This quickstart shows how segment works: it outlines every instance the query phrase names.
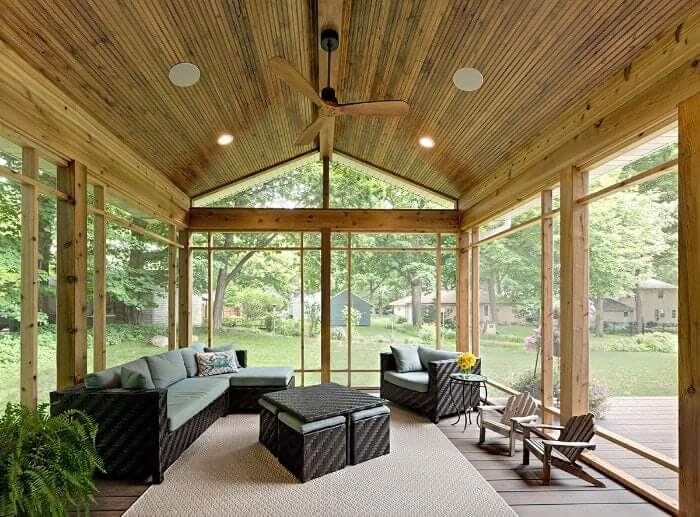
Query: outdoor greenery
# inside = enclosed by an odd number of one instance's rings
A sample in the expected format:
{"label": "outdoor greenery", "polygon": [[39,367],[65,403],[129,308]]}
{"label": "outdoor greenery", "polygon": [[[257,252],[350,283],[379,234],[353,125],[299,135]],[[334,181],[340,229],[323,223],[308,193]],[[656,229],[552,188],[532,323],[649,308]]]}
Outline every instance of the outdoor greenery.
{"label": "outdoor greenery", "polygon": [[93,481],[94,472],[103,468],[95,447],[96,425],[89,417],[79,411],[69,411],[54,417],[49,416],[48,405],[44,403],[34,412],[18,404],[8,404],[0,418],[0,434],[3,438],[0,444],[0,516],[41,516],[64,517],[72,507],[87,513],[96,491]]}
{"label": "outdoor greenery", "polygon": [[[600,319],[600,300],[632,293],[637,282],[652,277],[675,284],[677,280],[677,181],[673,173],[592,204],[590,217],[591,293],[594,335],[591,340],[591,372],[614,395],[658,395],[675,393],[676,335],[658,332],[629,336],[606,335]],[[320,369],[320,233],[308,233],[303,235],[304,256],[296,249],[302,244],[300,233],[213,233],[212,293],[214,338],[216,344],[230,342],[249,351],[250,364],[289,364],[301,369],[301,320],[303,314],[304,366],[308,371]],[[420,304],[422,298],[436,291],[436,234],[352,234],[335,233],[332,237],[332,294],[347,291],[348,248],[352,249],[351,293],[371,306],[371,325],[363,325],[359,307],[351,307],[352,349],[348,354],[347,302],[340,305],[342,324],[333,328],[332,361],[333,369],[378,369],[378,353],[394,343],[435,345],[435,305]],[[537,352],[525,348],[526,339],[534,334],[539,322],[539,226],[534,226],[481,247],[482,290],[488,294],[492,318],[496,319],[496,335],[483,335],[484,373],[502,383],[532,374]],[[167,292],[167,247],[120,226],[109,224],[107,237],[108,267],[108,365],[113,365],[162,350],[150,344],[154,337],[166,335],[166,324],[154,316]],[[12,182],[0,181],[0,402],[19,399],[20,189]],[[41,399],[55,386],[55,328],[56,202],[43,196],[40,208],[40,319],[38,377]],[[432,200],[335,163],[331,171],[331,206],[367,208],[441,208]],[[214,206],[257,207],[320,207],[320,164],[310,163],[297,170],[217,201]],[[591,189],[598,189],[676,155],[676,146],[670,146],[642,160],[593,180]],[[456,284],[456,236],[442,235],[442,290],[453,291]],[[206,303],[208,272],[206,249],[193,251],[194,293]],[[162,235],[164,226],[111,199],[107,210]],[[443,348],[455,348],[454,308],[447,309],[441,320]],[[378,373],[356,372],[350,377],[354,386],[377,386]],[[499,322],[496,304],[511,304],[517,320],[514,326]],[[200,340],[206,340],[206,313],[194,331]],[[512,218],[513,225],[538,213],[538,208],[532,208]],[[16,156],[1,156],[8,167],[18,170],[21,165]],[[195,233],[192,246],[206,247],[207,235]],[[559,288],[558,256],[555,259],[555,298]],[[306,372],[306,382],[319,382],[318,372]],[[89,262],[92,256],[92,225],[88,225]],[[336,372],[333,379],[347,383],[349,374]],[[303,288],[304,308],[297,306]],[[391,305],[402,298],[404,306]]]}

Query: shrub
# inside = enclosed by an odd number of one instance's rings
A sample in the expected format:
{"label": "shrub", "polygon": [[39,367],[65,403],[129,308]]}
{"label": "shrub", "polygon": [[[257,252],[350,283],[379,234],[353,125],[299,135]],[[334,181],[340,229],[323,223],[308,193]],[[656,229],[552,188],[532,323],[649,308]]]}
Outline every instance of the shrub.
{"label": "shrub", "polygon": [[96,470],[102,470],[102,463],[95,448],[96,424],[86,415],[78,411],[71,411],[52,417],[48,414],[48,404],[43,404],[34,412],[18,404],[7,404],[4,415],[0,419],[0,434],[4,437],[0,447],[0,515],[33,515],[68,516],[69,506],[75,505],[78,509],[87,512],[96,490],[92,480]]}
{"label": "shrub", "polygon": [[435,339],[435,329],[422,328],[420,331],[419,336],[420,340],[425,343],[433,343]]}
{"label": "shrub", "polygon": [[405,317],[399,316],[395,319],[396,324],[403,324],[407,323],[407,319]]}
{"label": "shrub", "polygon": [[[609,404],[609,392],[607,384],[597,379],[592,378],[589,383],[589,411],[597,418],[602,419],[607,412]],[[534,397],[539,399],[540,395],[540,378],[539,373],[535,375],[532,370],[526,370],[513,375],[507,384],[517,391],[522,392],[528,392]],[[560,386],[560,377],[558,368],[555,368],[553,374],[553,389],[555,401],[555,406],[559,408]]]}
{"label": "shrub", "polygon": [[300,336],[300,326],[299,321],[288,319],[275,320],[275,332],[280,335],[285,336]]}
{"label": "shrub", "polygon": [[228,328],[235,328],[238,324],[240,318],[236,317],[229,317],[227,318],[223,318],[222,322],[222,326]]}
{"label": "shrub", "polygon": [[642,334],[631,336],[617,336],[612,339],[607,339],[600,343],[595,345],[595,350],[606,351],[635,352],[650,352],[673,353],[677,350],[677,336],[671,333],[659,332]]}

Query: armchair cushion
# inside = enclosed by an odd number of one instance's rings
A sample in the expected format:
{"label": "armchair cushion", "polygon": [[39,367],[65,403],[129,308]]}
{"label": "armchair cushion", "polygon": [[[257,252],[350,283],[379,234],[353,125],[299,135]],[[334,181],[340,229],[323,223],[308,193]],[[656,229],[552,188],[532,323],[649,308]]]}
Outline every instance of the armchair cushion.
{"label": "armchair cushion", "polygon": [[384,380],[396,386],[413,391],[423,393],[427,393],[429,388],[429,375],[427,371],[402,372],[390,371],[384,372]]}
{"label": "armchair cushion", "polygon": [[418,355],[423,369],[428,370],[428,363],[432,361],[451,360],[455,360],[459,356],[459,352],[453,352],[441,350],[437,350],[421,346],[418,346]]}
{"label": "armchair cushion", "polygon": [[420,371],[424,369],[420,359],[417,347],[397,347],[391,346],[390,348],[395,359],[397,371],[401,373]]}

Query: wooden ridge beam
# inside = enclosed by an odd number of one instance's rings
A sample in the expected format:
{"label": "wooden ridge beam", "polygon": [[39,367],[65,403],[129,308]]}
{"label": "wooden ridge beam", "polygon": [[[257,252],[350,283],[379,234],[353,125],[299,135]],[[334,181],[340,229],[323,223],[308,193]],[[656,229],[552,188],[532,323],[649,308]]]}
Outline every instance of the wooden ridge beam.
{"label": "wooden ridge beam", "polygon": [[376,210],[354,209],[264,209],[242,208],[194,208],[190,210],[189,223],[189,231],[221,231],[225,230],[238,231],[318,231],[322,228],[328,228],[333,231],[376,232],[447,233],[456,233],[459,228],[459,212],[455,210]]}
{"label": "wooden ridge beam", "polygon": [[696,11],[674,31],[667,34],[635,59],[623,70],[611,77],[589,95],[566,111],[535,139],[495,167],[484,180],[475,185],[465,185],[459,201],[460,210],[465,212],[465,224],[472,227],[508,209],[540,191],[557,183],[559,174],[572,166],[586,167],[590,163],[622,148],[632,141],[649,134],[674,118],[678,103],[700,91],[700,72],[697,61],[700,50],[700,11]]}
{"label": "wooden ridge beam", "polygon": [[105,127],[48,79],[28,64],[4,42],[0,41],[0,67],[3,71],[0,81],[0,124],[5,126],[4,132],[20,135],[24,142],[36,142],[38,150],[47,149],[47,154],[68,162],[74,159],[89,168],[92,175],[115,191],[127,195],[153,214],[184,226],[190,202],[189,197],[161,172],[156,170],[123,143]]}

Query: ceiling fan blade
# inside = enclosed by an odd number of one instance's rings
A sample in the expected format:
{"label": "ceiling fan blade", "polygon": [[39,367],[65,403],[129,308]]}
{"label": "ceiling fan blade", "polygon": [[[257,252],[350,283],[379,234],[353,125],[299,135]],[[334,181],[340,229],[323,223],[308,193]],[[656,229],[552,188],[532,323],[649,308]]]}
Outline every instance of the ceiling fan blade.
{"label": "ceiling fan blade", "polygon": [[326,123],[329,119],[328,117],[319,116],[310,124],[304,129],[297,139],[295,143],[297,145],[307,145],[312,144],[316,136],[323,128]]}
{"label": "ceiling fan blade", "polygon": [[374,116],[401,117],[406,115],[410,112],[410,107],[406,102],[398,100],[389,100],[385,101],[376,101],[342,104],[338,105],[335,110],[343,114],[357,116]]}
{"label": "ceiling fan blade", "polygon": [[269,60],[269,65],[272,71],[282,80],[316,104],[320,106],[325,105],[315,88],[286,60],[280,57],[274,57]]}

